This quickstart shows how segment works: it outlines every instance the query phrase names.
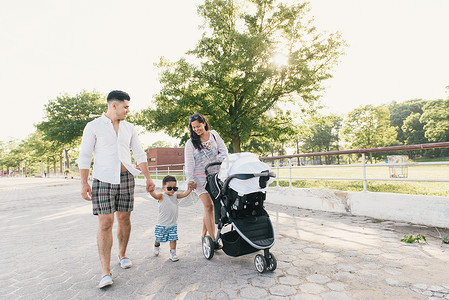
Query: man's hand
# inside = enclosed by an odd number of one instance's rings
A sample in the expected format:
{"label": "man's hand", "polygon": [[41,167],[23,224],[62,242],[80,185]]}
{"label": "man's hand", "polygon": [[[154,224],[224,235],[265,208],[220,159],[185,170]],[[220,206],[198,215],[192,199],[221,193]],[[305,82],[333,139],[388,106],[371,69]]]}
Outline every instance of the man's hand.
{"label": "man's hand", "polygon": [[146,181],[146,188],[147,192],[154,192],[155,188],[155,185],[152,179],[151,178],[147,178]]}
{"label": "man's hand", "polygon": [[83,184],[82,185],[81,194],[82,198],[88,201],[91,201],[92,193],[90,185],[87,183]]}

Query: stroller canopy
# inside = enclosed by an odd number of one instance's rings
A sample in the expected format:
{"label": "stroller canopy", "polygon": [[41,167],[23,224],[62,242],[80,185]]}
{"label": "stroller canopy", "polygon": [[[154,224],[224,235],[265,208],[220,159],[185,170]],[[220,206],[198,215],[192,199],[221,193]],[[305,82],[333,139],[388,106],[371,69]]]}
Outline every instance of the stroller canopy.
{"label": "stroller canopy", "polygon": [[[255,174],[265,172],[270,172],[271,170],[269,166],[259,160],[257,155],[247,152],[231,154],[222,162],[218,178],[224,182],[229,176],[236,174]],[[266,188],[261,188],[259,184],[259,176],[244,180],[235,178],[230,180],[229,187],[236,191],[239,195],[243,195],[261,191],[265,192]],[[271,176],[267,182],[267,186],[274,180]]]}

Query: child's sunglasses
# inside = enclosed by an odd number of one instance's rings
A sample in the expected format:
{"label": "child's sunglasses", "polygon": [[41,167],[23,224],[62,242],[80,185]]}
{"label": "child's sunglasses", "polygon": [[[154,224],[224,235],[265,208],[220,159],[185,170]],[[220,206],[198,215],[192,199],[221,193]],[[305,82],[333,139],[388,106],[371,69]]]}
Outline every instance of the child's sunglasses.
{"label": "child's sunglasses", "polygon": [[171,186],[165,188],[169,191],[173,191],[171,190],[176,191],[178,190],[178,187],[169,187]]}

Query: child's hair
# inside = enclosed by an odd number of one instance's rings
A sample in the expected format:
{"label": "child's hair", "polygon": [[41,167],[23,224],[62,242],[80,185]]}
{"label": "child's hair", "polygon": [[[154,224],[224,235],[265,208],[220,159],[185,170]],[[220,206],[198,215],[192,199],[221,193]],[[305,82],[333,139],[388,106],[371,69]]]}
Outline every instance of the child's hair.
{"label": "child's hair", "polygon": [[165,186],[167,182],[175,182],[177,181],[175,177],[170,175],[168,175],[164,177],[162,183],[163,186]]}

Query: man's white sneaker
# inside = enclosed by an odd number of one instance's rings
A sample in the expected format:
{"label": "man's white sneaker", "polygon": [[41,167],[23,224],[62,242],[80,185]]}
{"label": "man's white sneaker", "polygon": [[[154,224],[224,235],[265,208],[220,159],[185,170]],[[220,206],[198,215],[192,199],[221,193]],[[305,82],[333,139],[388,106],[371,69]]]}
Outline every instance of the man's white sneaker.
{"label": "man's white sneaker", "polygon": [[153,245],[153,252],[154,256],[158,256],[159,254],[159,246],[157,246]]}
{"label": "man's white sneaker", "polygon": [[176,250],[170,250],[170,254],[169,259],[174,262],[179,260],[179,259],[176,254]]}
{"label": "man's white sneaker", "polygon": [[99,287],[100,289],[113,284],[112,278],[112,274],[108,275],[105,275],[101,280],[98,285],[98,289]]}
{"label": "man's white sneaker", "polygon": [[119,263],[121,267],[121,268],[126,269],[131,267],[132,265],[132,263],[130,259],[126,257],[120,259],[120,257],[118,257]]}

